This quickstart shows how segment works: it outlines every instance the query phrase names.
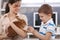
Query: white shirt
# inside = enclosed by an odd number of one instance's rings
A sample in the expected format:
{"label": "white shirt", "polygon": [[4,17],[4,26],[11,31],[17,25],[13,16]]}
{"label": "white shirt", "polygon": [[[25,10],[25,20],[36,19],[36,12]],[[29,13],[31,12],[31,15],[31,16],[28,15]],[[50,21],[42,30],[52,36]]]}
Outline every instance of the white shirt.
{"label": "white shirt", "polygon": [[[1,32],[3,30],[2,34],[5,34],[9,26],[9,18],[5,16],[9,15],[7,14],[6,14],[2,16],[0,20],[1,26],[0,27],[2,27],[2,28]],[[20,17],[18,18],[25,20],[26,24],[28,25],[28,21],[26,16],[22,14],[18,14],[16,15]],[[28,26],[26,26],[25,26],[24,30],[27,30]],[[14,20],[13,19],[13,21],[14,21]]]}
{"label": "white shirt", "polygon": [[45,23],[45,25],[42,21],[41,26],[39,32],[41,35],[45,36],[47,32],[51,32],[52,33],[51,38],[51,39],[55,39],[55,29],[56,27],[54,23],[52,18]]}

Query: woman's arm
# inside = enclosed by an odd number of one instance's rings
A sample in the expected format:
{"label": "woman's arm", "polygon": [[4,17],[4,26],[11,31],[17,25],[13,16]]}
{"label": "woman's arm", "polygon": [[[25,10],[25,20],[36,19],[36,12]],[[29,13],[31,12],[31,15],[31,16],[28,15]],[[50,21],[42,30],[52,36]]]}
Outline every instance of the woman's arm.
{"label": "woman's arm", "polygon": [[[13,23],[11,22],[11,18],[10,21],[11,23],[10,24],[13,29],[14,30],[16,30],[14,31],[22,37],[25,38],[27,35],[27,33],[23,30],[19,28]],[[19,18],[21,19],[21,18],[25,20],[27,24],[27,17],[22,15],[18,15]]]}
{"label": "woman's arm", "polygon": [[50,40],[52,33],[48,32],[47,32],[45,36],[40,35],[36,30],[35,31],[33,27],[29,27],[29,31],[31,32],[37,37],[42,40]]}
{"label": "woman's arm", "polygon": [[4,27],[7,26],[3,24],[4,20],[3,22],[4,19],[5,21],[4,16],[1,16],[0,21],[0,38],[1,40],[5,38],[7,38],[7,32],[5,35],[5,30]]}
{"label": "woman's arm", "polygon": [[18,15],[20,19],[22,19],[26,22],[26,26],[22,29],[25,30],[27,33],[28,29],[28,21],[27,16],[23,14],[20,14]]}
{"label": "woman's arm", "polygon": [[27,35],[27,33],[17,27],[14,23],[10,22],[11,27],[15,30],[15,32],[21,36],[21,37],[25,38]]}

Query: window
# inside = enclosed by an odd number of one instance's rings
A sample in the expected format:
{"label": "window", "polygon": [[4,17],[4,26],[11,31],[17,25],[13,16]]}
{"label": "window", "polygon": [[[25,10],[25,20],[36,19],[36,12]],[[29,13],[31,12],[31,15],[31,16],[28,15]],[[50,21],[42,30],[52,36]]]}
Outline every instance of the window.
{"label": "window", "polygon": [[43,3],[45,1],[43,0],[22,0],[22,3],[29,3],[27,4],[32,3],[34,4],[35,3]]}
{"label": "window", "polygon": [[52,5],[53,7],[57,7],[55,6],[60,7],[60,0],[22,0],[22,7],[40,7],[42,4],[46,3]]}
{"label": "window", "polygon": [[[34,22],[34,27],[40,27],[41,23],[41,20],[38,14],[38,12],[34,12],[33,19],[34,17],[33,24]],[[52,17],[55,24],[57,27],[57,12],[53,12],[53,13]]]}
{"label": "window", "polygon": [[60,0],[45,0],[45,2],[50,3],[60,3]]}

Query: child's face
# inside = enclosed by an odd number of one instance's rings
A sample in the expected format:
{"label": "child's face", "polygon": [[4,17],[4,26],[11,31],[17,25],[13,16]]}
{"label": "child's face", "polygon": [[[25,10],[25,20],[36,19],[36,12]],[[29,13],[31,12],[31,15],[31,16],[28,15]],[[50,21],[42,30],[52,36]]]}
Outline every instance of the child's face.
{"label": "child's face", "polygon": [[46,23],[51,16],[50,14],[39,13],[40,18],[42,21],[42,22]]}

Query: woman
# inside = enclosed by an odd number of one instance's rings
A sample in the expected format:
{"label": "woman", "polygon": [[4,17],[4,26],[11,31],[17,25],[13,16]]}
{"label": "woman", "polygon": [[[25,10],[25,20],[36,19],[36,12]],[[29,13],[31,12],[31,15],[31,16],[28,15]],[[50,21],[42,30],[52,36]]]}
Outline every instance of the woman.
{"label": "woman", "polygon": [[[18,40],[19,39],[19,40],[21,39],[22,40],[22,38],[25,38],[27,34],[26,33],[26,32],[17,27],[12,21],[15,20],[16,17],[17,15],[21,19],[25,20],[27,26],[28,25],[28,22],[27,22],[27,17],[24,15],[23,14],[20,14],[18,12],[20,8],[21,5],[21,0],[9,0],[6,6],[5,13],[6,13],[5,15],[1,17],[1,23],[2,23],[2,25],[4,27],[4,33],[6,37],[8,33],[7,30],[8,29],[9,25],[11,26],[12,29],[19,35],[18,37],[15,37],[14,39],[11,40]],[[25,27],[27,29],[27,27]],[[21,38],[21,37],[23,37]],[[25,29],[24,29],[25,30]],[[20,39],[19,38],[20,38]]]}

